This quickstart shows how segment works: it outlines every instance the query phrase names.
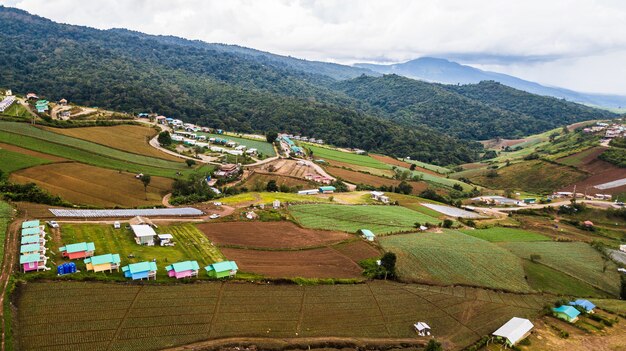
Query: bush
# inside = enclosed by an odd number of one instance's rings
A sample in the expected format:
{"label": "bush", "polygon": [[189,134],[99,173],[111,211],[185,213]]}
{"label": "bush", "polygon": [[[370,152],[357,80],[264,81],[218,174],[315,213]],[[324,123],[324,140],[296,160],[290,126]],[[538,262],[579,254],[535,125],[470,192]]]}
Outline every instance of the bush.
{"label": "bush", "polygon": [[442,224],[443,228],[451,228],[454,223],[453,221],[449,219],[445,219]]}
{"label": "bush", "polygon": [[172,139],[169,132],[168,131],[164,131],[160,133],[159,132],[158,138],[159,139],[157,139],[160,145],[164,146],[168,146],[172,144]]}

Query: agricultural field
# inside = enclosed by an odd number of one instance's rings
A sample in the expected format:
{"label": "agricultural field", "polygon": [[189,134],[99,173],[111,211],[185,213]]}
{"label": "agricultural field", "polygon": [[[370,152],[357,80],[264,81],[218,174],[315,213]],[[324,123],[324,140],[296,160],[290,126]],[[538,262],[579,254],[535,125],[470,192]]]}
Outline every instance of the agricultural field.
{"label": "agricultural field", "polygon": [[0,146],[0,169],[4,174],[8,174],[18,170],[35,166],[45,164],[51,161],[40,158],[32,156],[22,154],[2,148]]}
{"label": "agricultural field", "polygon": [[226,139],[248,147],[249,148],[256,148],[261,155],[272,157],[277,155],[272,144],[267,142],[263,140],[256,140],[245,138],[237,137],[229,135],[219,134],[206,133],[202,132],[197,132],[194,134],[200,135],[204,135],[208,138],[212,137],[215,138]]}
{"label": "agricultural field", "polygon": [[[211,263],[224,260],[224,257],[217,248],[212,245],[203,233],[190,223],[165,226],[161,225],[155,231],[159,233],[168,233],[173,235],[176,245],[172,247],[151,246],[153,247],[137,245],[134,240],[132,231],[125,228],[126,223],[122,223],[122,229],[114,229],[112,225],[86,224],[63,224],[60,229],[60,235],[51,235],[51,240],[47,243],[52,260],[58,264],[65,262],[58,254],[58,248],[67,244],[81,242],[94,242],[96,249],[96,255],[110,253],[119,253],[122,260],[121,265],[156,259],[159,270],[156,275],[158,280],[170,280],[165,271],[165,266],[171,263],[188,260],[197,260],[200,266],[203,267]],[[76,260],[78,269],[82,271],[81,275],[88,276],[110,277],[112,279],[123,279],[122,272],[104,273],[86,273],[83,260]],[[56,270],[39,274],[52,277],[56,275]],[[200,274],[199,277],[205,277],[205,274]]]}
{"label": "agricultural field", "polygon": [[299,188],[303,189],[314,188],[320,185],[308,181],[303,179],[295,178],[288,176],[275,175],[271,174],[258,173],[254,173],[243,182],[240,186],[252,191],[265,191],[267,184],[270,180],[274,180],[279,187],[285,185],[291,188]]}
{"label": "agricultural field", "polygon": [[[567,157],[558,159],[557,162],[564,164],[572,165],[590,174],[585,178],[560,189],[564,191],[572,191],[574,186],[580,189],[585,189],[589,187],[610,182],[616,180],[624,178],[624,169],[598,158],[598,156],[606,149],[602,147],[594,147]],[[601,192],[616,195],[626,191],[626,185],[601,190]]]}
{"label": "agricultural field", "polygon": [[614,313],[618,313],[626,316],[626,301],[622,300],[612,299],[592,299],[591,301],[599,307],[606,310]]}
{"label": "agricultural field", "polygon": [[570,295],[568,296],[585,297],[593,296],[606,297],[611,297],[607,293],[597,289],[585,282],[542,264],[533,262],[529,260],[523,260],[524,269],[527,277],[528,283],[534,290],[548,293]]}
{"label": "agricultural field", "polygon": [[100,167],[139,173],[143,172],[154,176],[176,177],[176,172],[187,173],[193,171],[183,163],[170,161],[146,156],[137,155],[79,139],[73,138],[43,130],[23,123],[0,122],[0,142],[16,145],[31,150],[69,159]]}
{"label": "agricultural field", "polygon": [[442,174],[446,174],[451,173],[451,170],[447,168],[414,160],[409,160],[405,159],[402,161],[404,161],[411,164],[415,164],[418,168],[422,168],[436,173]]}
{"label": "agricultural field", "polygon": [[454,179],[448,178],[442,175],[433,174],[433,172],[428,172],[428,173],[417,170],[411,171],[409,169],[398,167],[399,170],[406,171],[410,171],[412,176],[420,176],[423,181],[451,188],[455,185],[458,185],[462,187],[464,191],[469,191],[473,189],[476,185],[471,185]]}
{"label": "agricultural field", "polygon": [[163,196],[170,191],[173,180],[166,178],[153,176],[146,192],[141,181],[135,178],[135,174],[100,168],[75,162],[65,162],[33,167],[16,172],[10,176],[10,180],[17,183],[34,183],[53,194],[59,196],[65,200],[78,205],[87,205],[103,207],[132,207],[154,205],[161,205]]}
{"label": "agricultural field", "polygon": [[[354,171],[342,168],[334,167],[325,167],[326,171],[332,175],[353,184],[362,184],[376,187],[387,186],[396,186],[400,184],[401,180],[392,179]],[[424,182],[419,182],[409,181],[408,183],[413,187],[412,194],[418,194],[427,189],[427,184]]]}
{"label": "agricultural field", "polygon": [[617,296],[619,292],[620,277],[616,266],[610,261],[603,260],[601,254],[586,243],[578,242],[511,242],[498,244],[511,251],[522,259],[530,259],[530,255],[539,255],[540,257],[536,262],[566,274],[614,296]]}
{"label": "agricultural field", "polygon": [[357,206],[341,205],[322,204],[318,205],[295,205],[289,207],[289,211],[302,226],[315,229],[338,230],[354,233],[361,229],[369,229],[377,235],[381,235],[398,232],[405,232],[413,230],[415,222],[426,223],[424,222],[439,223],[438,219],[403,207],[395,206],[367,206],[361,205]]}
{"label": "agricultural field", "polygon": [[500,227],[491,227],[493,228],[481,229],[468,229],[460,230],[461,232],[471,236],[491,242],[517,242],[540,241],[551,241],[551,238],[540,234],[520,229]]}
{"label": "agricultural field", "polygon": [[183,162],[181,158],[162,152],[149,145],[148,141],[158,133],[156,129],[147,126],[131,125],[115,125],[117,126],[72,128],[52,128],[46,127],[45,130],[55,133],[71,137],[88,141],[131,153],[153,157],[178,162]]}
{"label": "agricultural field", "polygon": [[471,286],[478,286],[511,291],[527,292],[531,290],[524,278],[524,271],[521,259],[510,252],[494,244],[451,230],[446,230],[442,233],[433,233],[429,232],[389,236],[381,239],[380,243],[385,250],[397,253],[397,270],[400,278],[404,280],[449,285],[459,284]]}
{"label": "agricultural field", "polygon": [[236,261],[241,272],[259,274],[265,277],[280,278],[297,278],[320,279],[330,278],[341,279],[357,279],[362,278],[362,269],[357,263],[330,247],[288,251],[276,250],[253,250],[222,247],[221,251],[228,259]]}
{"label": "agricultural field", "polygon": [[257,192],[248,192],[232,196],[226,197],[220,200],[224,204],[238,206],[256,204],[271,204],[274,200],[278,200],[284,203],[314,203],[312,202],[321,203],[326,203],[331,201],[326,197],[307,195],[300,195],[293,193],[289,193]]}
{"label": "agricultural field", "polygon": [[372,258],[381,256],[381,251],[376,247],[361,239],[337,244],[332,246],[333,249],[337,251],[346,256],[355,262],[359,262],[369,258]]}
{"label": "agricultural field", "polygon": [[[513,316],[532,318],[538,315],[546,299],[539,295],[516,295],[463,287],[443,288],[378,281],[359,285],[322,285],[314,286],[217,283],[191,284],[168,286],[81,282],[33,282],[18,286],[14,322],[17,331],[14,348],[21,350],[72,351],[124,350],[149,351],[187,344],[202,340],[232,337],[263,337],[270,341],[274,338],[323,337],[386,338],[406,338],[426,342],[427,338],[419,339],[412,328],[416,316],[428,323],[437,339],[443,341],[445,349],[460,349],[494,330]],[[87,305],[90,313],[83,313]]]}
{"label": "agricultural field", "polygon": [[14,103],[7,109],[4,112],[0,113],[0,117],[4,116],[9,117],[14,117],[23,118],[25,119],[32,118],[32,116],[27,109],[16,101],[15,103]]}
{"label": "agricultural field", "polygon": [[210,239],[212,243],[225,247],[280,249],[300,249],[338,243],[346,240],[353,239],[354,236],[346,233],[340,232],[307,229],[299,227],[292,222],[285,221],[281,222],[232,222],[202,223],[197,226]]}
{"label": "agricultural field", "polygon": [[360,166],[381,169],[390,169],[390,166],[367,155],[360,155],[311,145],[308,144],[304,147],[313,151],[313,159],[321,159],[333,161],[337,161]]}
{"label": "agricultural field", "polygon": [[[13,214],[13,210],[11,206],[6,202],[0,200],[0,257],[4,257],[4,249],[6,236],[8,225],[11,220]],[[0,262],[2,261],[0,258]]]}

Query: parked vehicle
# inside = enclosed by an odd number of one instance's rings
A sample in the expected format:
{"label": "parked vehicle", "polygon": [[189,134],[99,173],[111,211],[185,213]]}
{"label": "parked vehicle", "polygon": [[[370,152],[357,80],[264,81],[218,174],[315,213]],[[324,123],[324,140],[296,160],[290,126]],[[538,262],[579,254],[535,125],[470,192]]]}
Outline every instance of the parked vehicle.
{"label": "parked vehicle", "polygon": [[115,221],[113,227],[114,225],[114,229],[120,229],[121,227],[121,225],[119,221]]}
{"label": "parked vehicle", "polygon": [[46,222],[47,223],[49,227],[54,228],[58,228],[60,227],[58,223],[55,221],[51,221],[53,220]]}
{"label": "parked vehicle", "polygon": [[216,219],[220,217],[220,215],[218,214],[212,214],[212,215],[208,217],[211,219]]}

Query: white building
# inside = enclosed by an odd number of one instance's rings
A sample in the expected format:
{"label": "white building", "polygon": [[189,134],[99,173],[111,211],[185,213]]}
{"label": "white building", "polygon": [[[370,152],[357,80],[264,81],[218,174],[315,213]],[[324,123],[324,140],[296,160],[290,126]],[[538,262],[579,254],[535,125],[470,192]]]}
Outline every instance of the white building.
{"label": "white building", "polygon": [[138,225],[131,225],[131,228],[134,234],[135,240],[137,244],[141,245],[154,246],[154,240],[156,233],[153,228],[149,225],[145,224],[140,224]]}
{"label": "white building", "polygon": [[431,334],[431,329],[429,325],[427,323],[423,322],[419,322],[414,324],[414,327],[419,336],[430,336]]}
{"label": "white building", "polygon": [[494,336],[504,339],[506,343],[512,346],[516,344],[523,339],[527,337],[534,326],[528,319],[514,317],[493,333]]}

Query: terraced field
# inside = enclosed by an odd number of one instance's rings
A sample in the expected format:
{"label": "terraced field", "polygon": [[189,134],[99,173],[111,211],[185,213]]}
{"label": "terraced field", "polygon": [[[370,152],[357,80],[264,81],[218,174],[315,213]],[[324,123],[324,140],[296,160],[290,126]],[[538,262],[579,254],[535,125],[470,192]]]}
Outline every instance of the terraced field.
{"label": "terraced field", "polygon": [[357,206],[322,204],[316,205],[294,205],[289,208],[290,212],[299,223],[305,227],[318,229],[335,230],[339,230],[354,233],[361,229],[370,229],[377,235],[387,234],[397,232],[404,232],[414,230],[414,224],[417,222],[423,223],[427,222],[434,223],[439,223],[438,219],[429,216],[422,213],[416,212],[403,207],[395,206]]}
{"label": "terraced field", "polygon": [[366,155],[360,155],[311,145],[307,144],[305,148],[313,150],[313,157],[316,159],[333,160],[355,165],[381,169],[391,169],[391,166]]}
{"label": "terraced field", "polygon": [[[416,318],[427,322],[438,339],[444,342],[446,349],[460,349],[496,329],[504,322],[514,316],[531,318],[537,316],[546,300],[538,295],[521,296],[463,287],[444,288],[383,282],[374,282],[356,285],[325,285],[315,286],[212,283],[166,286],[79,282],[32,282],[18,288],[16,316],[14,317],[16,333],[15,350],[59,350],[88,351],[111,350],[156,350],[211,339],[234,337],[284,338],[317,337],[406,338],[425,343],[427,338],[419,339],[411,327]],[[90,313],[83,313],[88,305]]]}
{"label": "terraced field", "polygon": [[[326,169],[330,174],[353,184],[363,184],[376,187],[387,186],[396,186],[400,184],[400,180],[377,176],[354,171],[347,169],[335,167],[326,167]],[[413,187],[412,193],[416,195],[427,189],[428,184],[424,182],[419,182],[409,181],[408,183]]]}
{"label": "terraced field", "polygon": [[551,241],[551,238],[545,236],[540,234],[520,229],[499,227],[494,227],[486,229],[478,229],[470,230],[472,229],[460,230],[460,231],[468,235],[491,242],[516,242],[539,241]]}
{"label": "terraced field", "polygon": [[18,170],[43,164],[51,162],[51,161],[40,158],[28,155],[26,155],[0,148],[0,170],[6,174],[11,173]]}
{"label": "terraced field", "polygon": [[512,291],[531,291],[524,278],[524,271],[521,260],[509,251],[494,244],[451,230],[447,230],[442,233],[429,233],[409,234],[389,236],[381,239],[380,243],[385,250],[397,253],[397,268],[400,278],[405,280],[449,285],[460,284],[472,286],[479,286]]}

